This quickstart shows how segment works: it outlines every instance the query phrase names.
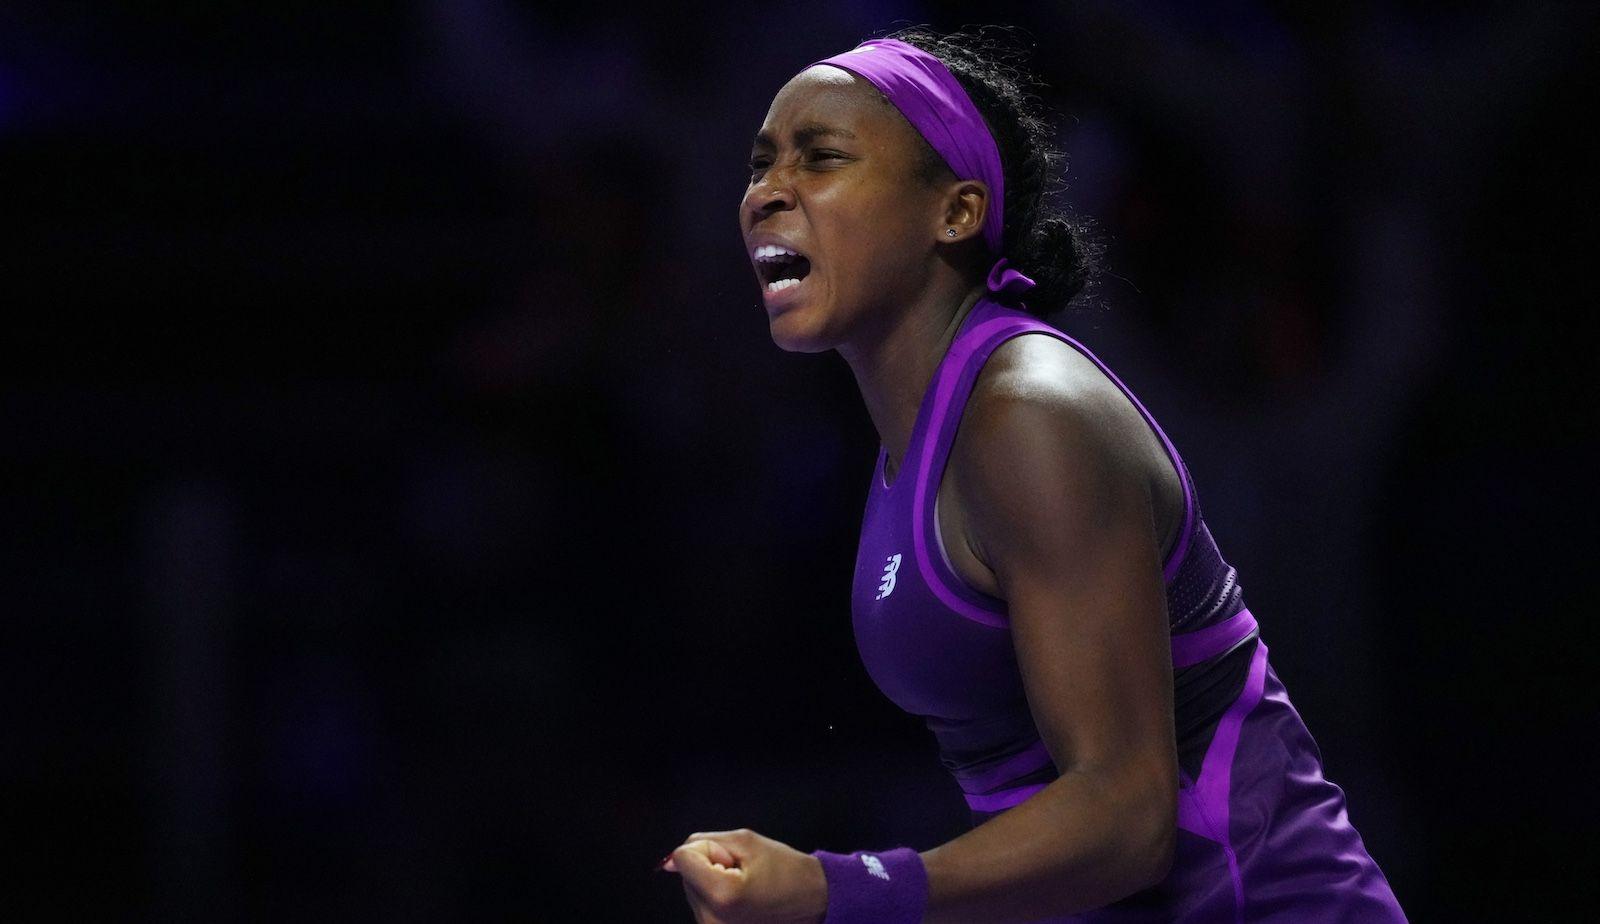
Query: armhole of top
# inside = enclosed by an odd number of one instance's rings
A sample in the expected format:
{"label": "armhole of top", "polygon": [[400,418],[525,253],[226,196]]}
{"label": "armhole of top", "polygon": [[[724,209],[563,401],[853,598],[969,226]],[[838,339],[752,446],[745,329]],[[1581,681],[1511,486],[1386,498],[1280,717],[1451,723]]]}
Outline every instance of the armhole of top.
{"label": "armhole of top", "polygon": [[[961,616],[985,625],[1002,628],[1009,626],[1007,602],[975,588],[956,572],[948,557],[937,518],[937,495],[971,390],[989,355],[1005,340],[1034,329],[1033,323],[1013,317],[1000,317],[981,322],[962,337],[956,348],[962,353],[937,382],[928,430],[924,435],[913,485],[913,536],[918,567],[934,596]],[[903,464],[896,480],[907,475]]]}
{"label": "armhole of top", "polygon": [[[974,331],[975,346],[963,360],[953,382],[942,386],[932,424],[938,429],[926,435],[925,457],[916,474],[913,526],[917,542],[918,559],[930,587],[940,599],[963,616],[988,625],[1008,625],[1007,602],[977,589],[957,573],[948,558],[937,519],[937,494],[973,387],[991,353],[1012,337],[1033,333],[1049,334],[1078,350],[1118,387],[1157,436],[1181,483],[1184,511],[1178,536],[1163,562],[1163,584],[1171,586],[1187,555],[1196,521],[1195,491],[1185,463],[1158,423],[1133,392],[1091,350],[1068,335],[1038,320],[1009,318],[986,322]],[[949,405],[960,398],[960,414],[949,414]],[[906,475],[904,462],[896,480]]]}
{"label": "armhole of top", "polygon": [[1163,579],[1165,584],[1171,585],[1187,556],[1195,526],[1197,510],[1196,492],[1186,465],[1174,445],[1153,416],[1134,393],[1112,370],[1084,345],[1063,332],[1050,328],[1044,328],[1039,331],[1054,336],[1076,349],[1096,365],[1098,369],[1113,382],[1134,406],[1157,437],[1172,467],[1178,476],[1183,496],[1183,514],[1178,536],[1163,562]]}

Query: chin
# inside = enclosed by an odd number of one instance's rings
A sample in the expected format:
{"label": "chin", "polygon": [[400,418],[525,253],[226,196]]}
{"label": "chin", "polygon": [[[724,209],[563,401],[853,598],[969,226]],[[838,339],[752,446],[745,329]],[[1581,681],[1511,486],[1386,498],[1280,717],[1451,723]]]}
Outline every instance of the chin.
{"label": "chin", "polygon": [[798,316],[804,313],[792,309],[769,318],[769,328],[773,342],[780,348],[787,352],[798,353],[820,353],[834,348],[835,344],[831,337],[820,331],[813,330],[803,324]]}

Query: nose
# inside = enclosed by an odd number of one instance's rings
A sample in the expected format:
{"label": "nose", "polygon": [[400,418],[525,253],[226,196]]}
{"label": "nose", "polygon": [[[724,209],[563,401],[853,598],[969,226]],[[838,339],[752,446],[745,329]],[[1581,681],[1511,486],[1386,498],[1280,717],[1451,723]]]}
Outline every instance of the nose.
{"label": "nose", "polygon": [[789,183],[784,179],[784,174],[776,168],[769,168],[760,181],[751,184],[745,195],[743,206],[752,223],[757,222],[773,213],[793,208],[795,204],[794,193]]}

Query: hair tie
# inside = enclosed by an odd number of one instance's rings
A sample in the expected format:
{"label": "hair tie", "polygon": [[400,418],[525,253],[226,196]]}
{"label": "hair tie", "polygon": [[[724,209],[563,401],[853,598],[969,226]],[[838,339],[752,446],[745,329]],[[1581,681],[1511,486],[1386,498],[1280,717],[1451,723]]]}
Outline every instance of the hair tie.
{"label": "hair tie", "polygon": [[987,289],[997,296],[1002,296],[1013,302],[1038,285],[1035,281],[1010,265],[1008,258],[1002,257],[993,266],[987,278]]}

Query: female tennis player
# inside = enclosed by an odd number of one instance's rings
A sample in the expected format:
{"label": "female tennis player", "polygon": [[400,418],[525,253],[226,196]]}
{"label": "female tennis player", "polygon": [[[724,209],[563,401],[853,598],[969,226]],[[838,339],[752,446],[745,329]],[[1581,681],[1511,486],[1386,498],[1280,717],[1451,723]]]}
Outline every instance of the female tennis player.
{"label": "female tennis player", "polygon": [[662,863],[679,874],[697,921],[868,924],[1029,921],[1403,922],[1393,891],[1348,820],[1342,791],[1323,777],[1319,753],[1271,666],[1256,620],[1201,516],[1196,488],[1173,444],[1132,392],[1083,345],[1040,320],[1080,292],[1094,257],[1073,224],[1045,202],[1056,155],[1025,86],[978,35],[941,36],[919,29],[873,40],[804,69],[778,92],[755,139],[750,181],[738,214],[776,344],[789,351],[837,350],[851,366],[881,442],[863,522],[852,599],[853,629],[866,670],[891,701],[925,720],[972,813],[973,830],[930,850],[800,851],[749,830],[695,832]]}

